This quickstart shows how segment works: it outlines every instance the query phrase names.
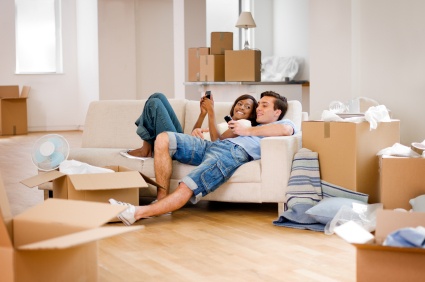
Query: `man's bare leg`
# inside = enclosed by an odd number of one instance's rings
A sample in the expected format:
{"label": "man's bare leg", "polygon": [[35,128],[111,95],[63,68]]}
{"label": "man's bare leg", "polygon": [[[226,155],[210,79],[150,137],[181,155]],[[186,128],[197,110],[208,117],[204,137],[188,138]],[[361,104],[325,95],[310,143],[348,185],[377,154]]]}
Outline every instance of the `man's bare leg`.
{"label": "man's bare leg", "polygon": [[128,151],[128,154],[137,157],[152,157],[152,146],[151,144],[147,142],[143,142],[143,143],[142,147],[137,149]]}
{"label": "man's bare leg", "polygon": [[134,217],[137,220],[144,218],[150,217],[151,216],[155,216],[163,214],[177,210],[184,206],[189,200],[192,196],[193,192],[185,183],[181,182],[174,192],[154,203],[149,205],[136,207]]}
{"label": "man's bare leg", "polygon": [[170,180],[172,172],[172,159],[169,153],[169,139],[167,133],[163,132],[157,136],[155,143],[155,150],[154,165],[156,182],[164,188],[157,188],[157,200],[160,200],[164,198],[168,195],[170,186]]}

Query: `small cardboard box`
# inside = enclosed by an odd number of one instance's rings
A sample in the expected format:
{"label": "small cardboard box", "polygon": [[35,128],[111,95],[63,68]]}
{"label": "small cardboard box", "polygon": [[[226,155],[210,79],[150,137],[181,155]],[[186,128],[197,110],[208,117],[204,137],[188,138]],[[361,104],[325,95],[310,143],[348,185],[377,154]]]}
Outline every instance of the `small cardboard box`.
{"label": "small cardboard box", "polygon": [[233,32],[211,32],[211,47],[210,54],[213,55],[224,55],[226,50],[233,50]]}
{"label": "small cardboard box", "polygon": [[[105,167],[114,170],[114,173],[73,174],[67,175],[56,170],[36,175],[20,182],[30,188],[52,181],[53,191],[53,198],[99,202],[108,203],[109,198],[114,198],[120,201],[126,202],[136,206],[139,205],[139,188],[148,187],[147,183],[160,186],[149,178],[137,171],[133,171],[127,168],[120,166],[110,166]],[[116,217],[111,221],[119,221]]]}
{"label": "small cardboard box", "polygon": [[21,95],[19,95],[19,86],[15,85],[16,86],[0,86],[0,135],[16,135],[27,134],[28,130],[27,127],[27,102],[28,94],[30,90],[30,86],[24,86],[22,90]]}
{"label": "small cardboard box", "polygon": [[408,158],[404,157],[382,156],[380,159],[380,199],[385,209],[392,209],[401,208],[409,210],[413,207],[409,204],[409,200],[425,194],[425,158]]}
{"label": "small cardboard box", "polygon": [[225,61],[224,55],[201,55],[200,60],[200,81],[224,81],[225,72],[224,69],[224,59]]}
{"label": "small cardboard box", "polygon": [[366,244],[353,244],[356,248],[357,261],[356,273],[358,282],[381,281],[391,282],[392,281],[423,281],[425,274],[425,249],[384,246],[382,245],[387,235],[401,228],[422,226],[425,227],[425,213],[409,212],[400,212],[389,210],[379,210],[377,213],[377,222],[375,234],[375,242]]}
{"label": "small cardboard box", "polygon": [[380,150],[399,142],[400,138],[400,123],[397,119],[390,122],[380,122],[375,130],[370,130],[370,124],[366,122],[355,123],[351,122],[339,122],[307,121],[302,123],[303,138],[302,139],[302,146],[319,154],[319,163],[321,179],[336,185],[355,191],[361,192],[369,195],[369,203],[376,203],[380,202],[379,191],[379,159],[377,154]]}
{"label": "small cardboard box", "polygon": [[35,206],[12,218],[6,193],[1,177],[0,178],[0,249],[1,281],[13,282],[18,281],[98,281],[98,257],[97,240],[141,229],[144,226],[120,227],[100,227],[111,218],[123,211],[127,207],[106,204],[78,201],[72,201],[57,199],[48,199],[39,205]]}
{"label": "small cardboard box", "polygon": [[236,51],[225,51],[225,81],[254,81],[256,82],[261,81],[261,51],[257,50],[240,50]]}
{"label": "small cardboard box", "polygon": [[210,53],[210,48],[206,47],[201,47],[197,48],[189,48],[188,51],[188,81],[195,82],[200,81],[200,56],[203,55],[209,55]]}

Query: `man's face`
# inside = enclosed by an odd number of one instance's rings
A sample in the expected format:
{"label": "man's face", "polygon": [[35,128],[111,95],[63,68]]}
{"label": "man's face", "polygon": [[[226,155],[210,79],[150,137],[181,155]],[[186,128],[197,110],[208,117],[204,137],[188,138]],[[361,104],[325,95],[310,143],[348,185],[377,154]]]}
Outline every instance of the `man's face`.
{"label": "man's face", "polygon": [[274,102],[276,98],[268,96],[264,96],[259,100],[257,110],[256,108],[257,118],[257,122],[261,124],[265,124],[273,122],[278,120],[280,113],[281,115],[281,110],[274,110]]}

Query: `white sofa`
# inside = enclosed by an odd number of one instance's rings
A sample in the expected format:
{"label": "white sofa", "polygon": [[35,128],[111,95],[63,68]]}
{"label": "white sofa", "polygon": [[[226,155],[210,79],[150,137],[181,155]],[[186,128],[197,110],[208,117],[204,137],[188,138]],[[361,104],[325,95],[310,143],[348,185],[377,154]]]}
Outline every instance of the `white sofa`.
{"label": "white sofa", "polygon": [[[96,166],[118,165],[137,170],[154,179],[154,172],[153,159],[141,160],[125,158],[118,153],[123,150],[137,148],[142,145],[142,141],[136,133],[136,127],[134,122],[139,116],[146,100],[105,100],[92,102],[89,106],[85,121],[81,148],[72,148],[68,159],[73,159]],[[203,200],[231,202],[271,202],[279,204],[279,212],[283,210],[286,188],[290,173],[293,156],[301,147],[301,131],[293,136],[264,138],[261,142],[261,160],[252,161],[241,166],[228,181],[212,193],[203,198]],[[199,101],[193,101],[181,99],[171,99],[170,101],[186,133],[190,134],[199,114]],[[288,110],[285,117],[291,119],[300,130],[302,120],[306,118],[306,113],[302,113],[302,106],[298,100],[288,101]],[[178,181],[192,170],[193,166],[183,164],[173,161],[173,171],[171,181],[171,192],[177,187]],[[215,102],[216,120],[220,121],[229,113],[232,102]],[[147,189],[143,187],[140,191],[142,196],[156,196],[156,189],[153,185]]]}

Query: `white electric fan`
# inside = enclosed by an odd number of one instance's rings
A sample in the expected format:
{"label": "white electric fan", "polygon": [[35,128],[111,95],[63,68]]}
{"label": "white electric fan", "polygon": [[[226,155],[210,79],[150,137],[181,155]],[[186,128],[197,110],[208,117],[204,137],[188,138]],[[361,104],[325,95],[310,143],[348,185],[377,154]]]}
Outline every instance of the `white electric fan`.
{"label": "white electric fan", "polygon": [[35,143],[31,154],[33,163],[37,166],[39,170],[45,171],[49,171],[57,169],[59,167],[60,163],[67,159],[69,152],[69,144],[66,139],[62,136],[58,134],[48,134],[39,138]]}

